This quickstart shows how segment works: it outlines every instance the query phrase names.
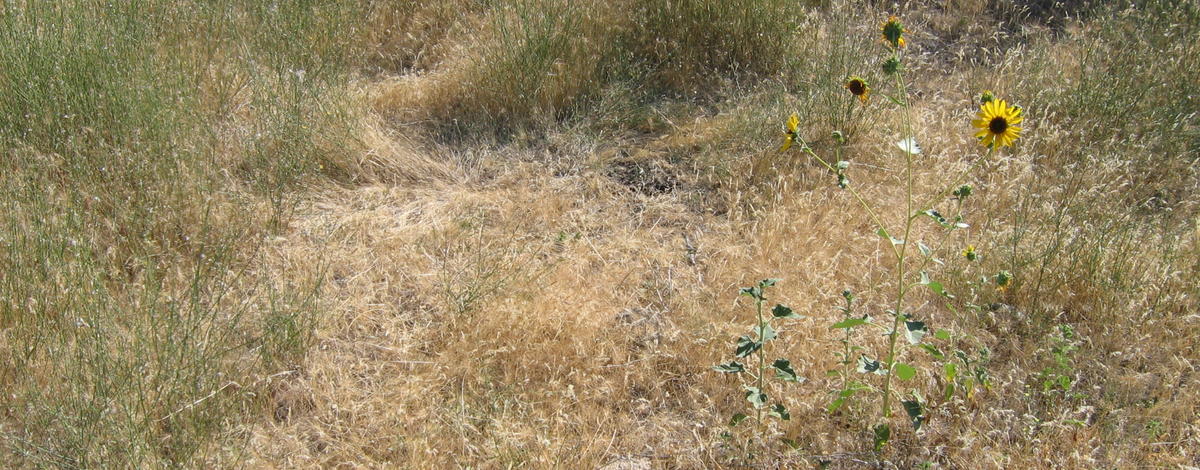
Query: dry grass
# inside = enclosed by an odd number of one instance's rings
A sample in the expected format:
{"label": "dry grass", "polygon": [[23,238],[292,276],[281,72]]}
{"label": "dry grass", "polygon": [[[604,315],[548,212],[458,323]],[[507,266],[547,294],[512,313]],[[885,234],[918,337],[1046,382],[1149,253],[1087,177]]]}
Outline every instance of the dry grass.
{"label": "dry grass", "polygon": [[[497,468],[599,468],[616,462],[660,468],[807,467],[825,459],[835,468],[1105,468],[1200,465],[1196,378],[1200,249],[1196,56],[1200,29],[1195,3],[1151,2],[1067,20],[1035,1],[1026,9],[980,1],[917,4],[902,12],[912,31],[909,63],[919,155],[916,189],[927,194],[983,151],[966,130],[978,91],[988,88],[1025,106],[1029,124],[1020,142],[972,176],[971,229],[935,247],[947,264],[939,273],[961,302],[953,312],[932,295],[915,299],[914,310],[937,328],[953,329],[961,350],[989,349],[992,386],[970,398],[940,399],[940,378],[926,372],[904,386],[928,396],[929,422],[918,435],[897,418],[892,443],[879,455],[870,450],[877,409],[864,395],[834,416],[824,410],[841,381],[825,372],[837,368],[839,291],[852,288],[866,311],[882,317],[894,285],[885,243],[853,200],[825,170],[795,154],[777,154],[780,125],[794,111],[817,152],[831,152],[830,131],[847,130],[853,183],[886,214],[903,214],[903,167],[892,146],[904,117],[880,93],[864,108],[838,86],[848,73],[864,74],[880,92],[888,87],[875,58],[878,21],[889,13],[855,1],[785,11],[764,2],[610,2],[514,1],[497,2],[368,2],[342,17],[357,33],[345,67],[311,87],[233,60],[207,70],[199,94],[201,117],[179,118],[209,135],[173,134],[176,142],[199,146],[204,163],[152,174],[146,203],[78,205],[64,186],[83,180],[81,195],[123,195],[63,163],[76,149],[8,138],[9,173],[36,176],[6,195],[3,266],[35,266],[3,276],[0,351],[15,359],[0,361],[0,451],[18,467]],[[768,442],[747,452],[723,436],[731,413],[746,408],[738,382],[709,368],[726,359],[753,308],[736,290],[766,277],[782,278],[776,298],[809,318],[785,325],[776,346],[808,380],[783,394],[793,419],[770,429],[799,448]],[[93,306],[119,325],[111,335],[83,335],[74,318]],[[316,56],[272,51],[285,73],[338,49],[322,43]],[[1015,274],[1016,286],[1001,293],[979,279],[1003,269]],[[103,255],[70,257],[75,234]],[[32,340],[54,342],[31,359],[17,359]],[[956,254],[968,241],[984,256],[971,265]],[[59,188],[60,196],[30,196],[38,184]],[[908,361],[930,372],[941,366],[913,354]],[[785,13],[787,27],[752,33]],[[1070,379],[1066,390],[1042,385],[1061,375]],[[36,398],[39,388],[59,391],[58,401]],[[208,263],[195,257],[210,250],[228,254]],[[922,225],[914,237],[936,239],[935,229]],[[193,341],[204,330],[222,341]],[[134,149],[149,160],[160,148]],[[877,349],[883,337],[859,339]],[[243,222],[254,211],[272,216]]]}

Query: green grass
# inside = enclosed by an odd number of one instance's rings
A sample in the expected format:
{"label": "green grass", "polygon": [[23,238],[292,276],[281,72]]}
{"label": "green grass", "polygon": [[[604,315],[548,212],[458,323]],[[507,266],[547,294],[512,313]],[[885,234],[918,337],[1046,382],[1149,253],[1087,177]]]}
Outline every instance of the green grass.
{"label": "green grass", "polygon": [[99,8],[88,2],[23,2],[8,5],[0,21],[0,141],[3,149],[0,263],[4,271],[0,317],[0,387],[8,398],[7,414],[20,419],[0,419],[0,452],[17,466],[75,468],[198,465],[231,424],[255,409],[263,377],[296,368],[307,344],[318,283],[285,288],[252,267],[259,247],[285,216],[301,183],[322,168],[330,144],[344,142],[350,127],[336,88],[345,81],[344,44],[329,40],[345,27],[350,12],[334,3],[289,2],[273,9],[257,2],[172,2],[134,1]]}

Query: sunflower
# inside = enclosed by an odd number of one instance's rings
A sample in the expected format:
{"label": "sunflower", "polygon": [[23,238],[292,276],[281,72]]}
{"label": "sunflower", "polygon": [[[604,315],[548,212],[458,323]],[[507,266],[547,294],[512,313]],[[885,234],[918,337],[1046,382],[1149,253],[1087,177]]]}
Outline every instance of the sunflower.
{"label": "sunflower", "polygon": [[969,261],[974,261],[979,257],[975,249],[974,245],[969,245],[962,251],[962,255]]}
{"label": "sunflower", "polygon": [[1008,290],[1012,286],[1013,282],[1013,278],[1012,274],[1007,271],[999,271],[994,278],[996,286],[996,290],[1003,292]]}
{"label": "sunflower", "polygon": [[980,130],[975,135],[984,146],[994,147],[1010,146],[1019,136],[1022,127],[1016,126],[1023,121],[1022,112],[1018,107],[1010,106],[1003,100],[994,100],[989,102],[982,104],[976,119],[972,121],[972,125]]}
{"label": "sunflower", "polygon": [[780,150],[781,151],[785,151],[790,148],[797,137],[797,132],[799,121],[797,114],[792,114],[787,121],[784,133],[785,135],[785,141]]}
{"label": "sunflower", "polygon": [[860,100],[864,105],[868,101],[870,93],[870,88],[867,82],[859,76],[851,76],[845,82],[844,87]]}
{"label": "sunflower", "polygon": [[896,16],[892,15],[886,21],[881,24],[881,31],[884,42],[892,46],[892,48],[900,48],[905,46],[905,40],[903,35],[906,31],[903,25]]}
{"label": "sunflower", "polygon": [[996,99],[994,95],[990,90],[986,90],[981,93],[980,98],[980,103],[985,104]]}

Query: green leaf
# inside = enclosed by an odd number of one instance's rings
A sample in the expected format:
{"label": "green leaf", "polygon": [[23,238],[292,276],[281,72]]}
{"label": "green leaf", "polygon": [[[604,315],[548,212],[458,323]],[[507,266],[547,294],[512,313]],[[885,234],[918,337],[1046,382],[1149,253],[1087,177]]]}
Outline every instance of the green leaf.
{"label": "green leaf", "polygon": [[786,421],[790,420],[790,413],[784,405],[780,403],[775,403],[777,404],[772,405],[770,410],[769,415],[780,419]]}
{"label": "green leaf", "polygon": [[917,246],[921,253],[927,258],[932,256],[932,249],[923,243],[918,241]]}
{"label": "green leaf", "polygon": [[843,407],[847,400],[858,391],[868,389],[864,384],[857,382],[852,382],[847,385],[847,387],[838,393],[838,397],[827,406],[827,411],[832,414],[842,407]]}
{"label": "green leaf", "polygon": [[944,400],[950,400],[953,396],[955,392],[955,385],[952,381],[946,384],[944,395]]}
{"label": "green leaf", "polygon": [[894,373],[895,371],[897,377],[901,380],[909,380],[915,377],[916,373],[916,369],[909,365],[902,363],[896,363],[893,367]]}
{"label": "green leaf", "polygon": [[906,327],[905,336],[911,344],[918,344],[928,332],[928,328],[924,322],[904,320],[905,326]]}
{"label": "green leaf", "polygon": [[875,452],[880,452],[890,439],[890,427],[886,424],[878,424],[873,429],[874,436],[873,438],[874,448]]}
{"label": "green leaf", "polygon": [[777,332],[772,327],[769,322],[764,321],[761,325],[760,329],[756,331],[760,336],[761,343],[765,343],[777,338]]}
{"label": "green leaf", "polygon": [[750,386],[744,386],[746,391],[745,395],[747,400],[756,408],[760,408],[764,406],[768,399],[767,395],[756,387]]}
{"label": "green leaf", "polygon": [[953,298],[948,292],[946,292],[942,284],[938,282],[932,282],[927,285],[930,289],[939,295],[948,298]]}
{"label": "green leaf", "polygon": [[730,426],[736,426],[749,417],[742,413],[735,413],[732,417],[729,423]]}
{"label": "green leaf", "polygon": [[785,359],[778,359],[773,362],[773,366],[776,370],[776,377],[787,382],[802,382],[805,380],[798,376],[792,367],[789,360]]}
{"label": "green leaf", "polygon": [[899,106],[904,106],[904,104],[896,97],[889,95],[885,93],[879,93],[894,103]]}
{"label": "green leaf", "polygon": [[763,280],[759,282],[758,286],[761,288],[771,287],[776,285],[781,279],[775,278],[769,278]]}
{"label": "green leaf", "polygon": [[939,329],[934,333],[935,338],[942,340],[947,340],[951,339],[951,333],[947,330],[943,329]]}
{"label": "green leaf", "polygon": [[948,381],[952,382],[956,379],[957,375],[957,367],[955,363],[950,362],[944,364],[943,369],[945,377]]}
{"label": "green leaf", "polygon": [[754,341],[750,338],[746,336],[741,336],[738,340],[737,347],[735,351],[735,357],[742,358],[747,356],[762,348],[762,343]]}
{"label": "green leaf", "polygon": [[886,372],[882,367],[882,365],[879,361],[871,359],[864,355],[861,355],[858,362],[858,371],[862,373],[873,373],[881,375],[885,374]]}
{"label": "green leaf", "polygon": [[909,417],[914,427],[914,431],[919,431],[926,417],[924,415],[921,403],[917,400],[909,400],[907,401],[902,401],[902,405]]}
{"label": "green leaf", "polygon": [[882,237],[889,240],[893,245],[900,245],[904,243],[904,241],[895,238],[890,236],[888,232],[884,228],[880,228],[876,233]]}
{"label": "green leaf", "polygon": [[944,226],[948,226],[947,219],[937,211],[932,209],[930,209],[923,212],[923,214],[931,218],[940,225]]}
{"label": "green leaf", "polygon": [[804,316],[797,314],[790,308],[780,304],[777,304],[772,310],[772,314],[774,318],[778,318],[799,319],[804,318]]}
{"label": "green leaf", "polygon": [[932,281],[927,272],[923,271],[920,273],[921,277],[920,284],[924,285],[928,287],[937,294],[948,298],[952,297],[945,291],[943,285],[938,282]]}
{"label": "green leaf", "polygon": [[762,299],[762,291],[761,287],[756,286],[752,287],[741,288],[739,292],[740,295],[748,296],[757,299]]}
{"label": "green leaf", "polygon": [[868,323],[865,319],[857,318],[849,318],[837,323],[836,323],[829,328],[836,329],[843,328],[847,329],[866,324]]}
{"label": "green leaf", "polygon": [[934,346],[929,344],[921,344],[920,347],[926,351],[935,358],[939,360],[945,360],[946,356],[938,349]]}
{"label": "green leaf", "polygon": [[731,362],[726,364],[720,364],[712,368],[718,372],[727,373],[739,373],[745,371],[744,365],[736,361]]}

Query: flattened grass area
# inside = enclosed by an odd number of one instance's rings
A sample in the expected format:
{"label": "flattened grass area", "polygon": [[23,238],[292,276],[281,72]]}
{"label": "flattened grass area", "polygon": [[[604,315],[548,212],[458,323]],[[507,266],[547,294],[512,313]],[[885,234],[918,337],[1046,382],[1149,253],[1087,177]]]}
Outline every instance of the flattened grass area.
{"label": "flattened grass area", "polygon": [[[872,2],[727,0],[573,1],[557,0],[294,2],[148,0],[107,4],[73,1],[0,3],[0,463],[13,468],[603,467],[654,468],[773,467],[1091,468],[1196,465],[1200,439],[1197,379],[1200,281],[1200,6],[1195,2],[910,2],[898,12]],[[962,207],[970,227],[931,248],[943,263],[930,270],[956,298],[915,297],[909,307],[934,328],[954,332],[942,348],[963,350],[991,384],[946,398],[940,364],[914,351],[906,353],[919,374],[901,388],[924,396],[928,419],[919,433],[896,416],[891,441],[880,453],[871,451],[879,404],[864,392],[831,415],[826,408],[844,384],[836,376],[842,289],[854,290],[861,311],[883,319],[894,283],[884,245],[864,212],[825,169],[795,152],[779,153],[785,119],[798,113],[800,133],[818,154],[833,155],[835,130],[846,135],[851,184],[894,218],[904,214],[903,163],[895,147],[907,116],[891,102],[878,27],[892,13],[908,26],[905,64],[918,143],[916,191],[928,194],[983,152],[969,125],[983,89],[1024,108],[1022,138],[967,178],[975,191]],[[780,393],[793,418],[753,433],[727,425],[747,404],[738,380],[710,370],[729,356],[753,313],[736,290],[768,277],[782,278],[773,295],[807,317],[784,325],[773,347],[807,380]],[[864,105],[841,86],[853,74],[872,84],[872,99]],[[994,275],[1011,272],[1013,285],[997,291]],[[942,240],[930,223],[912,237]],[[959,253],[970,243],[981,257],[969,262]],[[881,338],[864,337],[869,352],[884,346]]]}

